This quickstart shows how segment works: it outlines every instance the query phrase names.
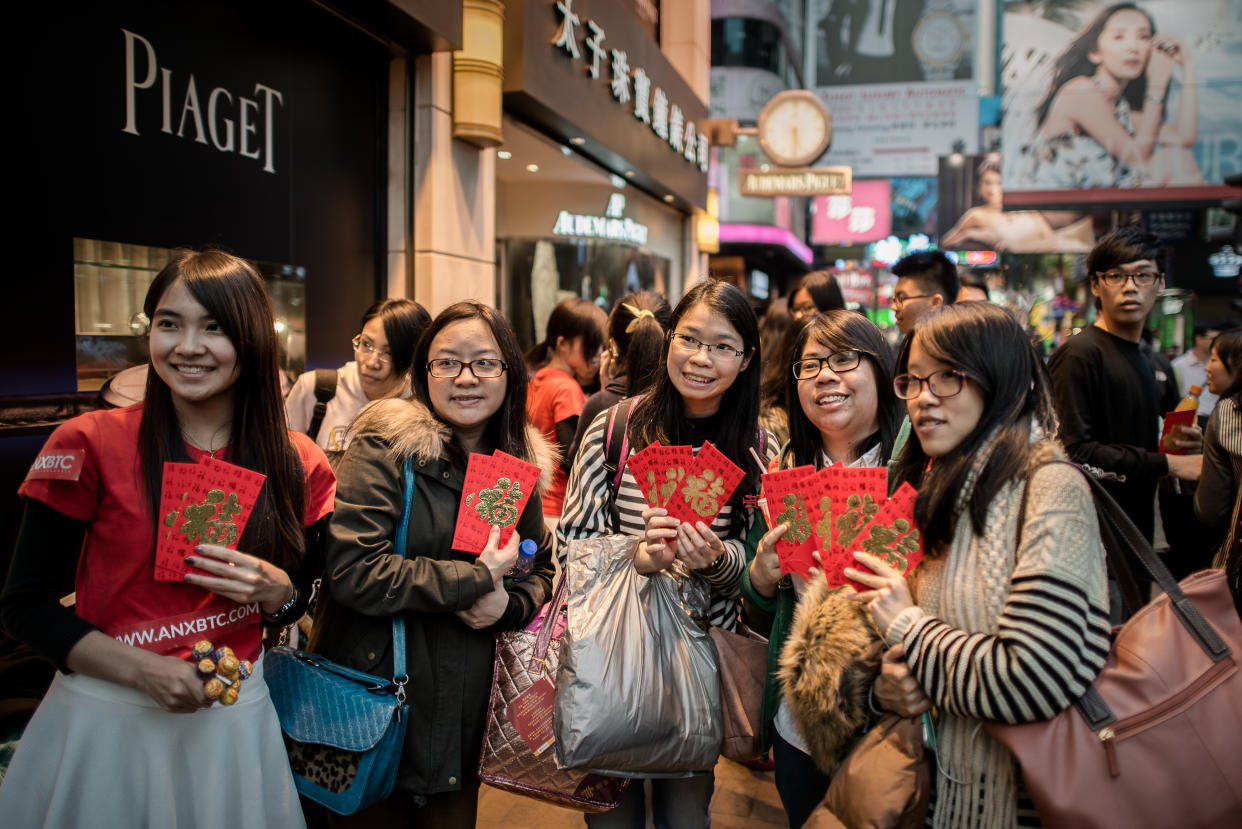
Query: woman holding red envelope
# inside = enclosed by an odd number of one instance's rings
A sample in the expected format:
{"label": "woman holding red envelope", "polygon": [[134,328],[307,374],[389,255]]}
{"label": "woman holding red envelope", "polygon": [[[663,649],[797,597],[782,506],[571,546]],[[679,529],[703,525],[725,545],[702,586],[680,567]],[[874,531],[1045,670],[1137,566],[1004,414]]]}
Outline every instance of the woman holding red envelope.
{"label": "woman holding red envelope", "polygon": [[906,446],[897,468],[898,478],[919,488],[914,517],[923,534],[925,555],[912,591],[904,578],[877,558],[859,551],[847,576],[871,588],[856,594],[888,646],[874,695],[883,707],[911,717],[935,706],[936,781],[933,787],[932,823],[937,827],[1008,827],[1038,823],[1021,791],[1012,755],[982,729],[982,720],[1018,723],[1051,718],[1080,696],[1103,667],[1109,648],[1109,605],[1104,556],[1091,491],[1081,472],[1061,462],[1065,453],[1053,437],[1055,421],[1047,373],[1020,326],[1005,309],[986,303],[962,303],[937,309],[921,319],[899,354],[895,392],[905,401],[916,439]]}
{"label": "woman holding red envelope", "polygon": [[[322,561],[317,543],[334,501],[334,479],[325,457],[308,437],[287,431],[279,383],[274,317],[262,280],[248,262],[218,251],[181,251],[158,273],[145,298],[151,362],[143,404],[71,418],[52,434],[19,491],[27,505],[0,611],[5,628],[61,669],[27,729],[0,790],[0,811],[7,825],[60,827],[210,825],[296,828],[304,823],[272,703],[262,679],[260,624],[285,625],[299,617]],[[254,664],[227,708],[215,702],[194,663],[186,658],[200,639]],[[207,485],[234,495],[217,511],[210,491],[202,504],[191,504],[207,532],[182,527],[163,497],[173,468],[196,470]],[[160,551],[171,528],[188,540],[177,558],[161,560]],[[57,602],[70,573],[76,571],[76,606],[69,610]],[[230,519],[249,514],[243,528]]]}
{"label": "woman holding red envelope", "polygon": [[[525,365],[512,328],[496,309],[471,301],[450,305],[435,318],[414,351],[413,399],[390,398],[373,404],[355,421],[354,438],[340,462],[337,507],[328,532],[325,576],[308,649],[371,675],[393,675],[392,615],[405,614],[410,721],[394,790],[386,800],[348,816],[328,815],[331,826],[456,829],[475,826],[479,759],[486,728],[495,653],[495,632],[523,628],[551,595],[551,536],[544,523],[539,490],[548,487],[554,454],[544,436],[527,421]],[[514,456],[509,462],[535,464],[547,474],[524,505],[515,504],[495,527],[486,524],[478,547],[454,542],[458,525],[475,518],[478,507],[462,507],[471,489],[470,459],[492,465],[491,484],[502,487],[501,452]],[[396,554],[393,539],[403,513],[402,469],[409,458],[415,478],[405,557]],[[533,571],[522,580],[505,580],[523,538],[537,542]],[[502,545],[500,523],[511,534]]]}
{"label": "woman holding red envelope", "polygon": [[[785,368],[785,395],[790,416],[790,437],[772,470],[803,468],[819,470],[838,464],[848,467],[883,468],[894,451],[902,416],[901,407],[892,387],[893,355],[880,330],[862,314],[838,309],[816,317],[800,331],[793,345],[794,361]],[[851,744],[854,728],[838,733],[821,725],[830,716],[816,716],[814,727],[799,722],[802,712],[816,710],[815,703],[793,705],[781,696],[777,681],[778,661],[790,631],[795,608],[808,594],[808,582],[796,573],[782,574],[776,546],[791,527],[786,521],[769,530],[756,521],[748,542],[749,565],[742,573],[742,597],[774,617],[762,709],[762,749],[773,751],[777,788],[792,828],[801,826],[826,793],[830,780],[826,767],[835,748]],[[818,589],[813,593],[821,611],[832,624],[866,627],[852,606],[837,594],[826,596]],[[768,514],[776,516],[779,509],[768,492]],[[850,670],[850,659],[843,658],[837,667],[841,673]],[[794,642],[795,649],[813,646],[808,642]]]}
{"label": "woman holding red envelope", "polygon": [[[745,562],[744,540],[755,511],[743,505],[743,497],[757,494],[760,471],[749,453],[762,452],[766,462],[776,451],[769,436],[762,436],[758,422],[759,338],[757,319],[744,293],[728,283],[707,280],[688,291],[673,311],[660,360],[664,368],[643,397],[617,404],[629,411],[626,433],[632,454],[659,442],[665,449],[697,451],[690,459],[714,452],[724,459],[723,476],[737,472],[734,491],[692,522],[669,515],[677,505],[652,506],[627,466],[614,493],[614,475],[605,468],[610,410],[600,413],[588,429],[570,475],[565,507],[558,529],[558,549],[563,556],[569,541],[617,532],[642,538],[633,563],[641,574],[667,570],[683,577],[703,580],[710,589],[710,624],[733,630],[738,618],[739,579]],[[693,776],[652,780],[653,806],[657,826],[690,829],[708,826],[713,779],[711,768]],[[645,810],[644,786],[631,784],[624,792],[621,805],[607,813],[586,815],[590,827],[642,827]],[[615,502],[615,516],[602,506]]]}

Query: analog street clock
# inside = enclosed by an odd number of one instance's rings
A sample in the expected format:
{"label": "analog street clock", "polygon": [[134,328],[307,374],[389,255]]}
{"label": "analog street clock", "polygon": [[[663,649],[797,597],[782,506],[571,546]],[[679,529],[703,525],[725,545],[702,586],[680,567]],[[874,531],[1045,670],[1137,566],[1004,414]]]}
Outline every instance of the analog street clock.
{"label": "analog street clock", "polygon": [[778,165],[792,167],[806,166],[820,157],[827,148],[831,137],[831,120],[829,112],[817,96],[807,90],[789,90],[778,93],[761,110],[758,120],[758,139],[763,152]]}

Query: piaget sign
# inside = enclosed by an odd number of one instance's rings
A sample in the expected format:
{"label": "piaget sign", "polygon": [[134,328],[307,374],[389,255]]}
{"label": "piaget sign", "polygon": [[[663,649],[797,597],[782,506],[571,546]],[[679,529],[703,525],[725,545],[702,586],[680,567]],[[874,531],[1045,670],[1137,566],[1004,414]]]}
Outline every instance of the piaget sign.
{"label": "piaget sign", "polygon": [[740,171],[740,194],[746,196],[773,196],[848,195],[852,188],[852,167],[838,167],[807,168],[793,170],[787,169],[744,169]]}
{"label": "piaget sign", "polygon": [[560,211],[552,231],[553,235],[604,239],[642,245],[647,243],[648,227],[623,216],[625,205],[625,195],[615,192],[610,197],[604,216],[596,216],[573,214],[565,210]]}
{"label": "piaget sign", "polygon": [[[678,104],[670,101],[666,91],[654,83],[643,67],[629,67],[628,51],[604,46],[605,30],[590,18],[583,24],[580,17],[573,9],[574,0],[557,0],[554,4],[562,22],[551,45],[574,60],[583,60],[591,79],[599,79],[606,66],[610,74],[608,88],[611,95],[621,106],[630,107],[636,119],[648,125],[655,135],[688,163],[695,165],[703,172],[707,172],[709,160],[709,143],[706,135],[696,133],[695,123],[685,118],[683,110]],[[590,56],[583,58],[583,48]]]}
{"label": "piaget sign", "polygon": [[249,95],[216,86],[201,96],[194,73],[159,65],[153,44],[141,35],[122,28],[125,44],[124,89],[125,103],[125,121],[121,131],[134,136],[140,136],[138,125],[139,107],[159,107],[161,118],[160,132],[208,146],[222,153],[233,153],[258,162],[264,172],[276,174],[273,125],[276,108],[283,105],[283,94],[279,91],[256,81]]}

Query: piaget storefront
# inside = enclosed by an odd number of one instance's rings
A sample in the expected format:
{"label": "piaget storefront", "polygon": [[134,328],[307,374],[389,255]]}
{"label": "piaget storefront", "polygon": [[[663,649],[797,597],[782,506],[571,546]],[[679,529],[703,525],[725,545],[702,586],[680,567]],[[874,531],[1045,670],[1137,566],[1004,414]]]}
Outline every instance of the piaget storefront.
{"label": "piaget storefront", "polygon": [[705,104],[668,59],[630,3],[613,0],[526,0],[506,4],[505,33],[504,141],[496,158],[496,228],[498,267],[498,300],[526,346],[540,340],[551,307],[566,296],[582,296],[607,309],[626,292],[657,289],[675,303],[698,268],[693,212],[705,206],[709,145],[697,126],[707,115]]}

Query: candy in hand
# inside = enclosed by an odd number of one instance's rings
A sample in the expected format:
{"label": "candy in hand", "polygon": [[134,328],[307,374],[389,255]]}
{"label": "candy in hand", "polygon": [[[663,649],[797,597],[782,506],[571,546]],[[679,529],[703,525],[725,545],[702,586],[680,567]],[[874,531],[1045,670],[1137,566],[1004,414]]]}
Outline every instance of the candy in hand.
{"label": "candy in hand", "polygon": [[226,687],[223,681],[217,678],[212,678],[207,681],[204,686],[204,691],[209,698],[214,700],[220,698]]}
{"label": "candy in hand", "polygon": [[192,657],[196,661],[204,659],[212,655],[214,648],[213,644],[207,640],[200,640],[194,644],[191,653]]}

